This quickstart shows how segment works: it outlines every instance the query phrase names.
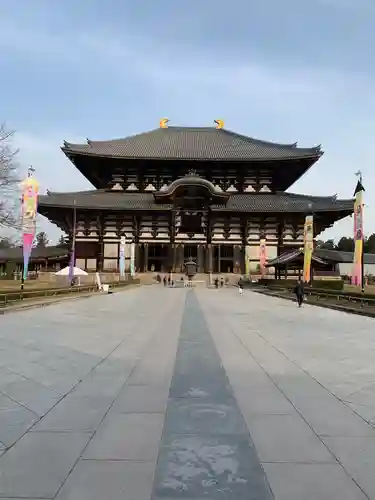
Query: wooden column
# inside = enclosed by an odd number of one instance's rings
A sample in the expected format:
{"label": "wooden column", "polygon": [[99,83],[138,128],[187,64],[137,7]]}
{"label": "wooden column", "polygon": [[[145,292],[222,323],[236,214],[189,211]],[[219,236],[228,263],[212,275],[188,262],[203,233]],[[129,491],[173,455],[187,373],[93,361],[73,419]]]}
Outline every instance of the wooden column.
{"label": "wooden column", "polygon": [[199,273],[203,273],[204,271],[205,266],[204,259],[204,248],[203,246],[199,244],[197,248],[197,272]]}
{"label": "wooden column", "polygon": [[144,268],[143,272],[147,272],[148,270],[148,254],[149,252],[148,243],[145,243],[144,246]]}
{"label": "wooden column", "polygon": [[178,257],[178,270],[183,273],[185,271],[184,266],[184,244],[180,244],[179,246]]}
{"label": "wooden column", "polygon": [[207,271],[208,273],[212,273],[213,269],[212,268],[213,259],[212,252],[212,245],[210,242],[207,246],[207,261],[206,259],[207,265]]}
{"label": "wooden column", "polygon": [[233,272],[238,274],[239,270],[241,270],[241,247],[238,245],[234,245],[233,248]]}
{"label": "wooden column", "polygon": [[217,245],[218,251],[217,255],[218,263],[218,273],[221,273],[221,245],[219,245],[221,244]]}

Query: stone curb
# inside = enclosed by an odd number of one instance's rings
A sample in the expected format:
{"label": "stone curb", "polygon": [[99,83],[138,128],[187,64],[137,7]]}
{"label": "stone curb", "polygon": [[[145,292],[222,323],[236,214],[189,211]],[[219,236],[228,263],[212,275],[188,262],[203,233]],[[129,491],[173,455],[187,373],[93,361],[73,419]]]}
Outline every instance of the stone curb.
{"label": "stone curb", "polygon": [[[86,299],[98,295],[109,295],[107,294],[102,294],[99,292],[90,292],[92,293],[77,295],[72,295],[57,297],[44,302],[16,304],[0,309],[0,315],[8,314],[14,312],[18,312],[26,310],[47,307],[64,301],[73,300]],[[113,294],[123,291],[138,285],[128,285],[125,287],[115,289],[112,293]]]}
{"label": "stone curb", "polygon": [[[307,299],[306,304],[308,305],[326,308],[343,312],[350,314],[354,314],[367,317],[375,318],[375,312],[370,311],[366,311],[366,309],[360,310],[344,306],[337,305],[333,304],[329,304],[322,302],[321,303],[315,302],[309,302]],[[295,298],[275,293],[269,292],[262,290],[251,289],[253,291],[268,296],[281,298],[285,300],[293,301]]]}

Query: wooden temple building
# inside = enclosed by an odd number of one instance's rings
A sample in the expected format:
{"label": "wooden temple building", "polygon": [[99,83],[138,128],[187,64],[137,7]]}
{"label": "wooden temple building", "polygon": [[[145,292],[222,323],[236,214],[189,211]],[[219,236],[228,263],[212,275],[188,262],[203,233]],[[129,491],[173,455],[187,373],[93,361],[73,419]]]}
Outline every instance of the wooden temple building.
{"label": "wooden temple building", "polygon": [[353,212],[353,199],[339,200],[334,196],[322,197],[294,194],[286,191],[319,160],[323,153],[320,147],[301,148],[295,144],[279,144],[255,139],[223,128],[223,122],[216,119],[214,127],[169,127],[166,120],[161,120],[159,128],[126,138],[103,141],[89,141],[85,144],[63,143],[62,151],[82,174],[92,183],[95,189],[87,191],[66,193],[52,192],[40,197],[38,211],[58,226],[72,238],[75,227],[75,251],[76,265],[89,271],[117,271],[119,266],[119,249],[121,237],[125,237],[126,268],[130,269],[130,260],[134,255],[136,272],[182,272],[186,261],[193,258],[200,273],[224,273],[231,272],[245,274],[256,271],[259,266],[260,239],[266,239],[266,253],[269,260],[302,245],[304,220],[307,214],[314,214],[314,236]]}

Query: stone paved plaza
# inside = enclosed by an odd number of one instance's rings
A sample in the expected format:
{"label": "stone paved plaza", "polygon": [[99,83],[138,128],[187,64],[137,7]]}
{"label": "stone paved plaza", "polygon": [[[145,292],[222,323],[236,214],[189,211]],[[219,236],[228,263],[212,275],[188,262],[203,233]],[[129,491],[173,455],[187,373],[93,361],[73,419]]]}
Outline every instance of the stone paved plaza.
{"label": "stone paved plaza", "polygon": [[375,401],[375,320],[306,305],[299,309],[291,302],[246,291],[241,297],[236,289],[171,289],[155,285],[131,289],[111,295],[68,301],[48,307],[0,316],[0,499],[115,500],[233,500],[354,500],[375,499]]}

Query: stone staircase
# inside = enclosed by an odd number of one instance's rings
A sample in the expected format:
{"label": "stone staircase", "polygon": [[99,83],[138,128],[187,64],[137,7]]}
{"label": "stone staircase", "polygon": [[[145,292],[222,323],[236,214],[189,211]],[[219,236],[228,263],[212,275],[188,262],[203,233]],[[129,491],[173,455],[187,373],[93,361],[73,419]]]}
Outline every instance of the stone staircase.
{"label": "stone staircase", "polygon": [[[232,286],[237,284],[240,277],[238,274],[226,273],[214,274],[213,272],[212,277],[212,286],[216,277],[220,280],[223,277],[225,281],[228,281],[228,285]],[[198,273],[193,277],[192,283],[194,287],[206,287],[210,286],[210,276],[205,273]],[[154,272],[150,272],[146,273],[137,273],[136,277],[140,280],[140,284],[145,285],[157,284],[156,277],[158,273]],[[183,276],[186,283],[187,277],[181,273],[173,273],[172,278],[177,284],[181,279]],[[162,280],[166,275],[168,278],[168,273],[159,273]]]}

